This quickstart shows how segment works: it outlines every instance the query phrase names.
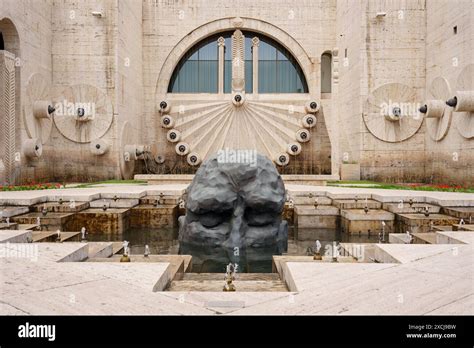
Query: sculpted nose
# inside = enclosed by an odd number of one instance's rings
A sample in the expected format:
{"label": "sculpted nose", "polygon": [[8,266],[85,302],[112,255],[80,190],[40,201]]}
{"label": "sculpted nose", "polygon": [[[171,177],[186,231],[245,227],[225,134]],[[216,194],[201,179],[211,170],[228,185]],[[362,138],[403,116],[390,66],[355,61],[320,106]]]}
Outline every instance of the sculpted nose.
{"label": "sculpted nose", "polygon": [[243,205],[239,205],[234,211],[232,220],[231,231],[229,238],[226,242],[226,246],[232,248],[239,247],[243,247],[244,235],[244,230],[243,232],[244,225],[244,221],[243,217],[244,213],[244,209]]}

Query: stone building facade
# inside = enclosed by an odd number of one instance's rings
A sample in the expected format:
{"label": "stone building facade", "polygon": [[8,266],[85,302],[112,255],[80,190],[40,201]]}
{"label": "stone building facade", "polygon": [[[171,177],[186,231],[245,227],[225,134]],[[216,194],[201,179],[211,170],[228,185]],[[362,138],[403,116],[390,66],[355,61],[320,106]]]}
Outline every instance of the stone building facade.
{"label": "stone building facade", "polygon": [[[474,3],[470,0],[276,0],[269,1],[172,0],[0,0],[0,123],[0,181],[10,183],[37,181],[82,181],[132,177],[134,173],[192,174],[202,161],[212,153],[224,148],[255,149],[271,158],[282,174],[324,174],[327,178],[352,177],[397,182],[435,182],[473,185],[474,175]],[[452,107],[445,103],[458,97]]]}

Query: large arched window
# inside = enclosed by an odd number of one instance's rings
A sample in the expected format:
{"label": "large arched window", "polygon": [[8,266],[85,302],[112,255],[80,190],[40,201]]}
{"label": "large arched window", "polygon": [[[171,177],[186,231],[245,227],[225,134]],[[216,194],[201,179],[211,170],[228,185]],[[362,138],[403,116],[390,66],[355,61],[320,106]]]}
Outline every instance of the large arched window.
{"label": "large arched window", "polygon": [[[233,49],[233,32],[228,31],[208,37],[191,48],[182,58],[177,65],[172,75],[168,89],[169,93],[232,93],[232,71],[239,62]],[[285,48],[274,40],[258,33],[243,31],[244,41],[242,56],[244,68],[244,89],[246,93],[308,93],[308,86],[302,70],[293,55]],[[220,88],[219,81],[220,75],[222,83]]]}
{"label": "large arched window", "polygon": [[195,46],[186,53],[177,66],[172,76],[168,91],[180,93],[217,93],[218,83],[218,56],[217,37],[211,37],[204,40]]}

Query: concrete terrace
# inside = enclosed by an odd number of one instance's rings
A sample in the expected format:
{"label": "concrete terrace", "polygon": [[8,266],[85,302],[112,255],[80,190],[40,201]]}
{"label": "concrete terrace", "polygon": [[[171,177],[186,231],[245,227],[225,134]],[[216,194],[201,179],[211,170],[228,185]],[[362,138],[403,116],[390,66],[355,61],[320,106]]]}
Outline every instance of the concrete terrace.
{"label": "concrete terrace", "polygon": [[107,262],[77,262],[88,256],[89,243],[72,243],[2,244],[5,256],[6,251],[21,250],[20,246],[37,248],[37,260],[25,257],[0,258],[1,288],[0,313],[8,315],[27,314],[168,314],[189,314],[193,315],[214,314],[381,314],[474,314],[474,283],[472,270],[474,234],[467,232],[438,232],[439,238],[448,244],[425,245],[385,244],[376,244],[376,259],[383,263],[345,263],[289,262],[285,265],[285,281],[291,284],[289,292],[173,292],[161,291],[170,274],[170,264],[165,262],[146,263],[142,262],[121,263]]}
{"label": "concrete terrace", "polygon": [[[281,265],[281,275],[288,288],[289,292],[176,292],[162,291],[173,276],[171,262],[82,262],[97,251],[95,243],[25,243],[31,231],[16,231],[2,230],[0,234],[0,246],[3,253],[0,259],[0,314],[12,315],[23,314],[180,314],[200,315],[215,314],[417,314],[474,314],[473,244],[474,236],[471,232],[441,231],[434,235],[435,244],[375,244],[374,258],[379,263],[335,263],[304,261],[289,261]],[[121,184],[97,187],[34,191],[0,192],[0,205],[19,206],[58,200],[92,201],[101,198],[139,198],[149,195],[170,194],[181,195],[187,185],[129,185]],[[397,202],[408,199],[443,206],[474,207],[474,194],[442,192],[433,192],[295,185],[288,184],[287,188],[292,195],[312,193],[318,197],[370,199],[381,202]],[[33,252],[19,257],[15,254],[26,250]]]}

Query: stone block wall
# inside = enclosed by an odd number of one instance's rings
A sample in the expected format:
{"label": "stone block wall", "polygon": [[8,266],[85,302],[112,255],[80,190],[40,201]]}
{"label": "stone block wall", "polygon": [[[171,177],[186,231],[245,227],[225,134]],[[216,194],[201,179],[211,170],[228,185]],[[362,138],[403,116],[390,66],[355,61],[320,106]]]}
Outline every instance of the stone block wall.
{"label": "stone block wall", "polygon": [[[21,154],[15,170],[16,182],[39,181],[81,181],[120,178],[120,139],[123,125],[128,122],[130,142],[137,144],[154,144],[155,154],[161,154],[182,168],[190,168],[174,153],[174,146],[166,141],[166,133],[160,126],[156,105],[157,91],[166,87],[159,78],[168,67],[163,64],[171,59],[175,65],[186,48],[179,52],[173,51],[176,46],[193,36],[203,26],[222,25],[224,19],[239,17],[257,20],[262,33],[272,35],[270,28],[277,28],[294,41],[285,40],[284,45],[298,45],[297,59],[304,60],[311,97],[320,100],[320,59],[323,52],[337,50],[337,59],[334,63],[332,95],[322,100],[323,110],[316,136],[309,144],[303,144],[303,152],[283,172],[290,174],[309,163],[317,162],[315,174],[326,173],[329,167],[337,175],[339,163],[359,163],[361,170],[361,178],[388,181],[420,181],[473,185],[474,140],[463,138],[456,128],[457,116],[455,112],[447,135],[440,141],[431,140],[424,120],[414,135],[405,141],[390,143],[377,139],[366,126],[363,117],[365,103],[373,91],[387,83],[398,82],[411,87],[418,101],[422,103],[433,79],[439,76],[446,78],[454,91],[462,69],[474,62],[474,3],[469,0],[359,0],[261,0],[214,1],[120,0],[52,0],[36,1],[3,0],[0,9],[0,28],[10,46],[5,48],[17,55],[16,78],[17,97],[15,101],[15,151]],[[92,155],[89,143],[77,143],[66,138],[54,124],[49,138],[43,146],[43,155],[38,159],[28,159],[21,153],[21,145],[28,137],[23,112],[28,80],[33,73],[40,73],[50,86],[61,87],[83,84],[91,85],[107,95],[113,106],[113,122],[102,138],[109,146],[109,151],[101,156]],[[19,41],[9,40],[15,34],[6,20],[11,21],[18,34]],[[101,17],[92,15],[94,11],[102,13]],[[139,163],[135,171],[144,170]]]}
{"label": "stone block wall", "polygon": [[[428,1],[426,7],[427,22],[426,45],[426,89],[429,89],[432,81],[439,76],[447,79],[453,92],[456,90],[457,80],[463,69],[469,64],[474,64],[474,2],[467,0],[461,0],[454,2],[446,0]],[[426,179],[433,182],[449,184],[453,183],[474,186],[474,139],[464,138],[457,129],[459,114],[453,113],[450,126],[445,137],[439,141],[434,141],[429,135],[425,133],[426,153]],[[457,34],[453,32],[456,26]]]}

